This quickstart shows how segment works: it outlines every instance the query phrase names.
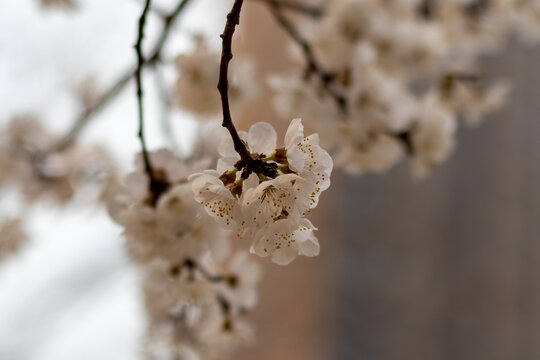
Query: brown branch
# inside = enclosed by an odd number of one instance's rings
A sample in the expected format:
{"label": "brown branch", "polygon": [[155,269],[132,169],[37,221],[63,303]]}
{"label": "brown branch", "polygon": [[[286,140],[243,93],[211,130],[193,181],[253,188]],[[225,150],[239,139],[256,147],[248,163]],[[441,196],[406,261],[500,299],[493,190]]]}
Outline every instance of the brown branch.
{"label": "brown branch", "polygon": [[[151,6],[150,11],[152,13],[160,17],[165,18],[167,15],[167,13],[163,8],[159,7],[158,8],[155,4]],[[140,5],[143,4],[145,0],[134,0],[135,2],[136,3]]]}
{"label": "brown branch", "polygon": [[[184,269],[187,269],[188,273],[187,278],[188,281],[195,281],[195,275],[197,271],[205,280],[211,283],[221,283],[225,282],[229,287],[234,288],[238,285],[238,278],[234,275],[213,275],[206,269],[196,261],[190,258],[187,258],[179,264],[172,267],[169,270],[170,275],[176,277],[180,276]],[[231,331],[233,327],[232,315],[233,305],[222,293],[218,292],[216,294],[216,300],[219,306],[223,316],[223,324],[222,326],[224,331]],[[238,312],[242,313],[245,309],[240,308]]]}
{"label": "brown branch", "polygon": [[492,4],[492,0],[475,0],[462,6],[465,14],[474,20],[479,20],[490,8]]}
{"label": "brown branch", "polygon": [[228,15],[224,31],[221,36],[222,40],[222,50],[219,77],[218,86],[217,86],[220,93],[223,111],[223,119],[222,126],[228,130],[232,138],[236,152],[240,155],[242,162],[249,163],[251,159],[251,156],[244,143],[240,138],[232,120],[230,109],[228,94],[228,90],[229,86],[228,81],[228,69],[229,63],[233,56],[232,51],[232,39],[237,25],[239,25],[241,8],[242,8],[243,0],[235,0],[232,9]]}
{"label": "brown branch", "polygon": [[285,17],[281,11],[280,6],[272,2],[268,2],[269,7],[275,19],[288,34],[297,45],[299,45],[302,50],[307,63],[307,67],[306,72],[308,76],[312,75],[316,75],[319,79],[324,90],[332,97],[339,109],[343,114],[347,113],[347,98],[332,86],[335,78],[335,74],[327,72],[319,65],[316,59],[312,48],[308,41],[303,38],[303,37],[290,21]]}
{"label": "brown branch", "polygon": [[409,130],[404,131],[394,134],[389,134],[387,135],[394,136],[397,140],[401,141],[402,144],[405,148],[407,154],[410,155],[414,155],[413,129]]}
{"label": "brown branch", "polygon": [[88,107],[77,117],[69,131],[56,143],[46,152],[59,152],[64,150],[71,146],[75,139],[88,123],[89,121],[109,104],[118,96],[133,77],[135,70],[131,69],[126,72],[106,91],[102,94],[94,105]]}
{"label": "brown branch", "polygon": [[423,0],[422,2],[418,4],[416,9],[419,16],[424,19],[427,20],[431,20],[435,16],[436,8],[436,0]]}
{"label": "brown branch", "polygon": [[191,0],[183,0],[178,3],[175,9],[172,10],[171,13],[164,17],[163,16],[164,25],[161,34],[152,54],[149,58],[148,63],[153,64],[161,60],[161,54],[165,44],[169,36],[173,26],[176,20]]}
{"label": "brown branch", "polygon": [[154,174],[147,150],[144,132],[144,122],[143,99],[142,71],[145,61],[142,51],[142,43],[144,36],[144,29],[149,8],[150,8],[151,0],[146,0],[144,8],[139,20],[138,33],[137,41],[135,45],[135,49],[137,56],[138,64],[134,76],[136,81],[137,91],[137,96],[139,119],[139,127],[138,136],[140,140],[145,171],[149,178],[149,192],[152,193],[153,188],[153,184],[156,180],[154,178]]}
{"label": "brown branch", "polygon": [[[75,120],[70,130],[52,147],[47,152],[58,152],[64,150],[70,146],[78,135],[93,118],[119,95],[129,82],[135,75],[136,70],[136,66],[132,66],[129,70],[124,73],[108,90],[104,92],[95,105],[86,108]],[[150,66],[154,65],[161,60],[161,56],[163,49],[170,34],[174,23],[182,12],[190,0],[181,0],[173,11],[167,15],[161,16],[164,22],[164,26],[157,42],[147,60],[145,59],[143,66]]]}
{"label": "brown branch", "polygon": [[238,284],[238,280],[237,276],[233,275],[213,275],[205,268],[194,260],[190,258],[186,258],[183,262],[170,268],[169,272],[173,276],[179,276],[185,267],[188,271],[188,277],[192,282],[195,278],[195,271],[198,271],[207,282],[215,283],[226,282],[230,287],[234,288]]}
{"label": "brown branch", "polygon": [[231,313],[232,313],[232,304],[223,294],[219,293],[217,294],[216,295],[216,299],[220,307],[223,317],[224,318],[222,327],[223,331],[228,332],[232,331],[233,329],[233,325]]}
{"label": "brown branch", "polygon": [[254,1],[273,5],[302,14],[316,18],[320,17],[324,14],[324,10],[322,7],[310,4],[304,4],[287,0],[250,0]]}

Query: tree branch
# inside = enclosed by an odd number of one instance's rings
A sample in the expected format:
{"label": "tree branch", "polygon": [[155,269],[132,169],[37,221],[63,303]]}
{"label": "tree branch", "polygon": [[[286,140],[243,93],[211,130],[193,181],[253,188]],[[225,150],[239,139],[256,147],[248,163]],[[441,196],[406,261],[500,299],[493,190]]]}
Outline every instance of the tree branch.
{"label": "tree branch", "polygon": [[[86,108],[75,120],[71,128],[54,146],[50,148],[48,152],[57,152],[62,151],[69,147],[78,135],[93,118],[119,95],[129,82],[135,75],[136,70],[136,66],[132,66],[106,91],[102,95],[94,106]],[[173,11],[167,15],[162,17],[164,22],[164,26],[157,42],[152,51],[148,59],[144,62],[143,66],[152,66],[161,60],[161,54],[175,22],[190,0],[181,0]]]}
{"label": "tree branch", "polygon": [[333,99],[341,112],[345,114],[347,113],[347,101],[346,97],[333,87],[332,84],[336,75],[325,71],[317,62],[313,51],[308,41],[303,38],[303,37],[289,20],[282,13],[279,5],[271,1],[267,1],[269,7],[275,19],[280,25],[285,30],[295,43],[299,45],[302,50],[307,62],[307,67],[306,71],[307,75],[316,75],[319,79],[323,88]]}
{"label": "tree branch", "polygon": [[140,140],[145,171],[150,179],[149,184],[149,191],[152,192],[153,188],[153,183],[155,182],[153,169],[149,158],[144,135],[144,121],[143,100],[142,71],[145,61],[142,51],[142,43],[144,36],[144,29],[148,12],[150,6],[151,0],[146,0],[144,8],[139,20],[138,33],[137,41],[135,45],[135,49],[137,56],[138,64],[134,76],[136,81],[137,91],[137,97],[139,117],[139,127],[138,136]]}
{"label": "tree branch", "polygon": [[232,120],[230,109],[228,94],[228,90],[229,86],[228,81],[228,69],[229,63],[233,56],[232,51],[232,39],[237,25],[239,25],[241,8],[242,8],[243,0],[235,0],[233,7],[228,15],[224,31],[221,36],[222,40],[222,50],[219,77],[218,86],[217,86],[220,93],[223,111],[223,119],[222,126],[228,130],[232,138],[236,152],[240,155],[242,162],[248,162],[251,160],[251,156],[244,143],[240,138]]}
{"label": "tree branch", "polygon": [[162,32],[157,43],[154,48],[154,50],[149,58],[148,63],[153,64],[161,60],[161,54],[165,44],[169,36],[173,26],[176,20],[191,0],[181,0],[178,4],[167,16],[163,17],[164,25]]}
{"label": "tree branch", "polygon": [[213,283],[218,283],[225,282],[229,286],[233,288],[237,286],[239,281],[237,276],[232,274],[227,275],[223,274],[213,275],[205,268],[200,264],[194,260],[190,258],[186,258],[183,262],[170,268],[169,273],[173,276],[179,276],[182,272],[185,267],[188,271],[188,278],[193,281],[195,278],[195,271],[198,271],[203,278],[207,281]]}
{"label": "tree branch", "polygon": [[106,91],[102,94],[94,105],[86,108],[75,120],[70,130],[52,147],[47,152],[59,152],[64,150],[71,146],[73,142],[78,135],[84,128],[90,120],[109,104],[118,96],[133,77],[135,72],[133,68],[126,72]]}
{"label": "tree branch", "polygon": [[[166,11],[162,8],[155,5],[154,5],[150,7],[150,12],[162,18],[164,18],[168,15]],[[134,2],[140,5],[144,4],[144,1],[146,0],[134,0]]]}
{"label": "tree branch", "polygon": [[426,20],[431,20],[435,15],[436,9],[437,3],[436,5],[436,0],[424,0],[418,4],[416,9],[419,16]]}

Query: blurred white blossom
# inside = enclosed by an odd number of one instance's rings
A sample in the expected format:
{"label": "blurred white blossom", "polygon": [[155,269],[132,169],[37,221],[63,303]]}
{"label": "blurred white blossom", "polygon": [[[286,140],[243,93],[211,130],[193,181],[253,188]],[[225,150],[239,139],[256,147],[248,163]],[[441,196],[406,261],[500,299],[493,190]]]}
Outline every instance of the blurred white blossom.
{"label": "blurred white blossom", "polygon": [[22,220],[17,218],[14,218],[3,221],[0,225],[0,261],[1,261],[14,254],[18,252],[25,244],[28,240],[28,236],[24,230]]}

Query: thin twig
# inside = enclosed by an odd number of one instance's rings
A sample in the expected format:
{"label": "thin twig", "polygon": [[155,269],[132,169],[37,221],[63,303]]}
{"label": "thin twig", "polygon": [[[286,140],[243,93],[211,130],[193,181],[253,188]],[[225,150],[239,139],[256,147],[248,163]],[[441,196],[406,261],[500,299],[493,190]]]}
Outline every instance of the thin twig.
{"label": "thin twig", "polygon": [[92,118],[96,115],[109,104],[118,96],[133,77],[135,70],[132,68],[124,74],[106,91],[101,95],[95,104],[87,108],[77,117],[69,131],[52,147],[47,152],[59,152],[68,148],[73,142],[77,136]]}
{"label": "thin twig", "polygon": [[[136,66],[131,66],[129,70],[124,73],[108,90],[103,93],[99,100],[94,106],[86,108],[75,120],[71,128],[54,146],[50,148],[48,152],[58,152],[64,150],[70,146],[78,135],[90,121],[93,118],[119,95],[129,82],[131,78],[135,77]],[[161,60],[161,55],[174,23],[190,0],[181,0],[176,7],[167,15],[162,17],[164,22],[164,26],[160,35],[158,41],[151,52],[149,57],[145,61],[144,66],[150,66],[154,65]]]}
{"label": "thin twig", "polygon": [[280,6],[268,1],[268,5],[275,19],[288,34],[297,45],[299,45],[302,50],[307,62],[307,67],[306,71],[307,75],[316,75],[319,79],[324,89],[334,100],[340,111],[345,114],[347,113],[347,98],[332,86],[332,84],[335,79],[335,74],[327,72],[318,64],[311,46],[303,37],[290,21],[287,19],[281,11]]}
{"label": "thin twig", "polygon": [[151,0],[146,0],[144,8],[139,20],[138,33],[137,41],[135,45],[135,49],[137,56],[138,64],[134,76],[136,81],[137,91],[137,96],[139,119],[139,127],[138,136],[140,140],[145,171],[150,179],[149,184],[149,191],[152,192],[153,186],[154,181],[155,183],[154,174],[147,150],[144,132],[144,122],[143,99],[142,70],[145,60],[142,51],[142,43],[144,36],[144,29],[149,8],[150,8]]}
{"label": "thin twig", "polygon": [[[150,7],[150,12],[153,13],[158,16],[164,18],[168,15],[166,11],[160,7],[157,7],[154,5]],[[145,0],[134,0],[136,3],[140,5],[144,3]]]}
{"label": "thin twig", "polygon": [[242,161],[248,163],[250,162],[251,158],[250,154],[242,140],[240,138],[232,120],[230,109],[228,94],[228,90],[229,86],[228,81],[228,65],[233,56],[232,51],[232,39],[237,25],[239,25],[241,8],[242,8],[243,0],[235,0],[233,7],[228,15],[224,31],[221,36],[222,40],[222,50],[219,77],[218,88],[220,93],[223,111],[223,119],[222,126],[228,130],[232,138],[236,152],[240,155]]}
{"label": "thin twig", "polygon": [[190,258],[186,258],[181,263],[170,268],[170,274],[173,276],[179,276],[184,268],[188,269],[189,274],[188,278],[194,281],[195,277],[195,271],[198,271],[206,281],[213,283],[225,282],[231,287],[236,287],[238,283],[238,278],[234,275],[214,275],[210,273],[207,269],[200,264],[194,260]]}
{"label": "thin twig", "polygon": [[169,36],[175,21],[185,8],[191,0],[181,0],[178,4],[171,12],[168,16],[163,17],[164,25],[160,36],[158,41],[155,46],[154,50],[149,58],[148,63],[153,64],[161,60],[161,54],[165,44]]}
{"label": "thin twig", "polygon": [[289,10],[293,11],[316,18],[320,17],[324,14],[324,10],[322,7],[311,4],[306,4],[295,2],[288,0],[250,0],[253,1],[260,2],[275,5],[283,8]]}
{"label": "thin twig", "polygon": [[488,11],[492,4],[492,0],[475,0],[470,2],[463,5],[463,10],[467,16],[474,20],[477,20],[484,15],[486,11]]}
{"label": "thin twig", "polygon": [[418,4],[417,8],[417,12],[419,16],[426,20],[430,20],[435,16],[436,8],[436,0],[423,0],[422,2]]}
{"label": "thin twig", "polygon": [[232,305],[230,301],[222,294],[221,293],[217,293],[216,298],[220,306],[223,317],[224,318],[222,327],[223,331],[224,331],[228,332],[233,330],[232,316],[231,315],[232,309]]}

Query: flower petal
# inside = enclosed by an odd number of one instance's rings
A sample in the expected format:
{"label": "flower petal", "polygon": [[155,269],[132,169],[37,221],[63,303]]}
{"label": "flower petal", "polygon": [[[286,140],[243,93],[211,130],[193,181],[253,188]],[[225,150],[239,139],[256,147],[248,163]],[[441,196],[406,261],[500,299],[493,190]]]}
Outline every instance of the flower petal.
{"label": "flower petal", "polygon": [[282,247],[274,251],[271,258],[273,262],[279,265],[287,265],[291,263],[295,259],[298,254],[298,245],[294,244]]}
{"label": "flower petal", "polygon": [[236,151],[235,152],[234,145],[232,139],[228,133],[222,137],[220,142],[218,146],[218,151],[220,155],[224,158],[235,158],[239,161],[240,157]]}
{"label": "flower petal", "polygon": [[312,234],[311,235],[307,240],[303,242],[298,244],[299,251],[299,255],[310,257],[318,256],[320,252],[320,246],[317,238]]}
{"label": "flower petal", "polygon": [[268,156],[272,154],[276,148],[277,138],[277,134],[272,125],[268,123],[264,122],[258,122],[250,127],[247,139],[251,152],[262,154]]}
{"label": "flower petal", "polygon": [[302,139],[304,135],[304,131],[303,133],[304,128],[301,122],[301,118],[297,118],[292,120],[289,126],[285,136],[285,146],[287,149],[293,146],[297,142],[298,138]]}

